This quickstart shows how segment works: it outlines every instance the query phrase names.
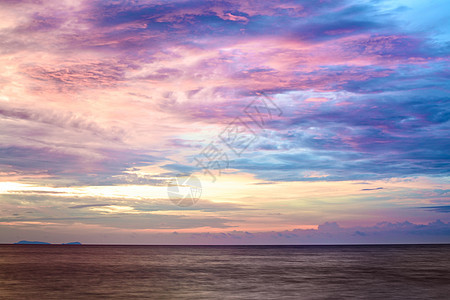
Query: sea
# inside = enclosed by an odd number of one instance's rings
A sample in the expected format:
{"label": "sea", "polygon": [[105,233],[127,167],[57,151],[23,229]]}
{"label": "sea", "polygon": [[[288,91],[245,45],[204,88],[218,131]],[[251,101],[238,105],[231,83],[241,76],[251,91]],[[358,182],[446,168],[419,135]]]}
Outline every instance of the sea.
{"label": "sea", "polygon": [[332,246],[179,246],[33,245],[0,245],[0,299],[385,299],[450,299],[450,245],[366,245]]}

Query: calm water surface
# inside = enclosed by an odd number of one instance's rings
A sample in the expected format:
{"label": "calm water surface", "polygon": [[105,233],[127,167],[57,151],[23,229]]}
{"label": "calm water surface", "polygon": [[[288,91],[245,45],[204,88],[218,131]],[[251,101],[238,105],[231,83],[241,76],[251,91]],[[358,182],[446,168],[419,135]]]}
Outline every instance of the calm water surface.
{"label": "calm water surface", "polygon": [[7,299],[169,299],[450,299],[450,245],[368,246],[69,246],[47,245],[1,245],[0,250],[0,299]]}

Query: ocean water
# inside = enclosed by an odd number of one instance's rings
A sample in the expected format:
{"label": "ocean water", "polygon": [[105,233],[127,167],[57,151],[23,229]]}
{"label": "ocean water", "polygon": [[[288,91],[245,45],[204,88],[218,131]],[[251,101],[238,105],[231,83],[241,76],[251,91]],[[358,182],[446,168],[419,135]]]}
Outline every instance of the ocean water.
{"label": "ocean water", "polygon": [[72,246],[50,245],[0,245],[0,299],[243,299],[450,299],[450,245],[312,246]]}

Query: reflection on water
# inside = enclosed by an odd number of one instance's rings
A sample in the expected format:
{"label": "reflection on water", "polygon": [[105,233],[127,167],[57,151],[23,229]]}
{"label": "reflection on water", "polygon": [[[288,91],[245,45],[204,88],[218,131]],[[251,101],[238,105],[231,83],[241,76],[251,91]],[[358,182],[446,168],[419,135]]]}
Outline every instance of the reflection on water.
{"label": "reflection on water", "polygon": [[449,299],[450,291],[450,245],[368,246],[79,246],[39,245],[1,245],[0,250],[0,299],[80,299],[100,298],[117,299],[140,298],[165,299]]}

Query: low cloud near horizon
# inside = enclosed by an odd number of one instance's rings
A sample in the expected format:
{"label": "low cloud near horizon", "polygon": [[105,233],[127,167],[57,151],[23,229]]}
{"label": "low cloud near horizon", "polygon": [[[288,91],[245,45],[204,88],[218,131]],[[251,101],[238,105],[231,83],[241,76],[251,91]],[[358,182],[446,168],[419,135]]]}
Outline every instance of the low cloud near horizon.
{"label": "low cloud near horizon", "polygon": [[[238,231],[237,230],[220,232],[195,232],[191,233],[172,231],[174,232],[159,233],[145,232],[145,230],[108,230],[102,235],[98,235],[97,228],[93,227],[85,233],[74,232],[69,229],[53,228],[45,234],[40,231],[32,230],[32,224],[23,227],[15,234],[26,240],[38,240],[46,242],[61,243],[71,240],[76,240],[86,244],[116,244],[119,239],[121,244],[154,245],[328,245],[351,244],[417,244],[440,243],[450,243],[450,222],[446,223],[439,220],[426,224],[415,224],[407,221],[398,223],[382,222],[372,226],[341,227],[335,222],[327,222],[320,225],[315,229],[297,229],[281,231],[258,232]],[[18,241],[16,237],[8,236],[1,243],[13,243]],[[49,234],[51,231],[51,240]]]}

